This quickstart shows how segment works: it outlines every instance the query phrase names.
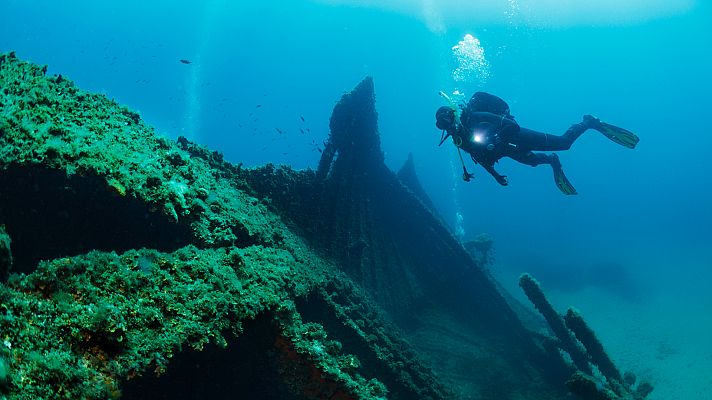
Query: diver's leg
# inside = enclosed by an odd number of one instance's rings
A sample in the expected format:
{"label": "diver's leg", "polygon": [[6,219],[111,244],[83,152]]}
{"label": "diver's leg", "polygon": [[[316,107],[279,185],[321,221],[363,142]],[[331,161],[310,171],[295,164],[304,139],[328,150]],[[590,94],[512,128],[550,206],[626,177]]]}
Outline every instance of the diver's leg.
{"label": "diver's leg", "polygon": [[582,135],[590,126],[586,121],[581,123],[573,124],[564,134],[559,136],[536,131],[521,127],[518,135],[516,144],[532,150],[551,151],[555,151],[568,150],[576,139]]}
{"label": "diver's leg", "polygon": [[555,154],[551,154],[537,153],[530,151],[523,151],[519,152],[514,152],[508,155],[511,158],[521,163],[532,166],[536,166],[541,164],[545,164],[554,165],[551,163],[556,163],[560,166],[558,158]]}
{"label": "diver's leg", "polygon": [[576,190],[566,177],[563,171],[559,158],[555,153],[549,154],[539,153],[535,153],[531,151],[510,153],[509,157],[521,163],[532,166],[536,166],[542,164],[547,164],[551,165],[553,172],[555,183],[562,193],[569,195],[577,194]]}

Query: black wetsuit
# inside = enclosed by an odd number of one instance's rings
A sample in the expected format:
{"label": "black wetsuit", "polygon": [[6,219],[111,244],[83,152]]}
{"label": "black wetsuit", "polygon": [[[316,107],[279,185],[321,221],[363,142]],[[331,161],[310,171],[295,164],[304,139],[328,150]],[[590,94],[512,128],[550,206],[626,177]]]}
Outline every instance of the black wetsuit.
{"label": "black wetsuit", "polygon": [[583,122],[574,124],[561,136],[544,133],[520,127],[509,114],[504,116],[487,112],[474,112],[464,109],[461,118],[461,124],[454,129],[448,131],[457,146],[471,155],[473,161],[482,165],[501,185],[507,185],[506,177],[499,174],[494,168],[494,164],[503,157],[509,157],[521,163],[533,166],[544,164],[549,164],[554,168],[561,168],[558,157],[552,154],[537,153],[533,151],[552,151],[567,150],[578,137],[590,127]]}

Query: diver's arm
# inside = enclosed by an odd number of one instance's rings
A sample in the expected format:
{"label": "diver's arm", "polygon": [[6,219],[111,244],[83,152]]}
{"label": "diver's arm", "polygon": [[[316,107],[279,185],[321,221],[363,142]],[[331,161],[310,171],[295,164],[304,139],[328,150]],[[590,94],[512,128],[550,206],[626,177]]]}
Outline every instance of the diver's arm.
{"label": "diver's arm", "polygon": [[494,168],[494,164],[499,158],[486,157],[482,154],[479,154],[475,152],[469,152],[472,160],[475,164],[479,164],[488,172],[495,178],[500,185],[507,186],[508,182],[505,176],[499,174]]}
{"label": "diver's arm", "polygon": [[482,167],[494,177],[499,184],[503,186],[507,186],[508,182],[506,176],[500,175],[494,168],[494,167],[493,163],[487,163],[489,164],[481,163]]}

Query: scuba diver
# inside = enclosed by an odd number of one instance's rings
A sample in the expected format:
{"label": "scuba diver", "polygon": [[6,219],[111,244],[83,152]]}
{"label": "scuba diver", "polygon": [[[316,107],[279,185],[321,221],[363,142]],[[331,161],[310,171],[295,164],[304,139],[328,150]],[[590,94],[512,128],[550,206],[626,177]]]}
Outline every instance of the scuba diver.
{"label": "scuba diver", "polygon": [[457,148],[463,167],[463,180],[469,181],[475,176],[467,171],[460,149],[468,153],[476,164],[480,164],[486,170],[503,186],[509,185],[506,176],[498,174],[493,165],[505,156],[527,165],[534,166],[547,163],[552,167],[556,186],[566,195],[578,194],[565,175],[557,154],[553,153],[549,154],[541,153],[534,151],[555,151],[568,150],[576,139],[589,129],[594,129],[616,143],[632,149],[637,145],[639,138],[628,130],[605,123],[590,115],[585,115],[580,123],[573,124],[564,134],[559,136],[535,131],[520,126],[515,121],[506,102],[499,97],[483,92],[476,92],[467,104],[457,107],[446,94],[440,92],[441,96],[445,97],[452,105],[440,107],[436,113],[436,127],[443,131],[440,146],[450,137]]}

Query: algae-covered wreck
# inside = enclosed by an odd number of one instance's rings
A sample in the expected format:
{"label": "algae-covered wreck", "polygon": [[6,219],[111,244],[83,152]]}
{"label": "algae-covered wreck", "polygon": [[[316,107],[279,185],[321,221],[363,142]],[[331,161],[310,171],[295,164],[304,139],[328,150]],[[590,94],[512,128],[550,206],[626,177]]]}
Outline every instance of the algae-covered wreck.
{"label": "algae-covered wreck", "polygon": [[563,360],[550,339],[528,331],[482,267],[462,247],[427,203],[385,167],[378,137],[372,80],[367,79],[338,103],[331,118],[331,134],[317,171],[298,171],[270,165],[248,170],[224,161],[220,155],[181,138],[175,142],[158,136],[136,113],[103,96],[83,91],[62,76],[47,76],[43,67],[21,61],[11,53],[0,55],[0,363],[0,396],[9,399],[203,398],[314,399],[563,399],[570,395],[563,382],[577,369]]}

